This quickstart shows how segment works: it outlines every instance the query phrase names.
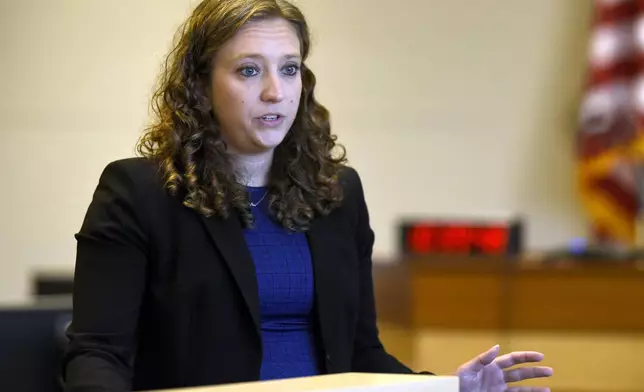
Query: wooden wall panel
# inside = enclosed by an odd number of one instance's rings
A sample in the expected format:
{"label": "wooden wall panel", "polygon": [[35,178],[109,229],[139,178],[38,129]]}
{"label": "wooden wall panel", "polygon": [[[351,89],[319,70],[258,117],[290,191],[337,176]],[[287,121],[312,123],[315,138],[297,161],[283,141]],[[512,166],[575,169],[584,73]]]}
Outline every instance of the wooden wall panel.
{"label": "wooden wall panel", "polygon": [[611,331],[635,332],[644,331],[644,271],[635,265],[618,265],[606,263],[560,267],[556,265],[525,266],[516,262],[493,260],[438,258],[434,260],[409,260],[382,268],[376,264],[374,268],[374,278],[379,318],[387,323],[427,328],[548,330]]}

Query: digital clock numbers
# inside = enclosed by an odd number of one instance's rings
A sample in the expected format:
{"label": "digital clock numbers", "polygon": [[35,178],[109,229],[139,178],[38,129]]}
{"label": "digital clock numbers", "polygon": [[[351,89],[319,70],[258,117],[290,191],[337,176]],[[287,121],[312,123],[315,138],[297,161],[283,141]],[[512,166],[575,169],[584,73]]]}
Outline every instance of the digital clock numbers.
{"label": "digital clock numbers", "polygon": [[419,220],[417,221],[405,221],[400,226],[401,241],[400,246],[402,253],[408,255],[452,254],[515,255],[521,251],[522,243],[522,225],[520,221],[476,221],[454,220]]}

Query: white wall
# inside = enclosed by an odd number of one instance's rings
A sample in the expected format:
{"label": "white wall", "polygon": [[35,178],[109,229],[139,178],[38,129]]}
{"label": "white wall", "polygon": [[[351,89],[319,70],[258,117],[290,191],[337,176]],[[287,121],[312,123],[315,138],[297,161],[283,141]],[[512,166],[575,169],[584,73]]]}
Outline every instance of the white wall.
{"label": "white wall", "polygon": [[[377,236],[376,253],[390,256],[395,250],[395,222],[402,215],[520,212],[529,219],[528,245],[532,250],[557,245],[585,231],[574,188],[572,143],[578,98],[581,90],[590,2],[583,0],[398,0],[393,8],[389,0],[300,0],[314,30],[315,44],[311,64],[319,79],[318,97],[331,110],[333,129],[348,148],[351,163],[361,171]],[[0,214],[0,301],[21,300],[28,295],[29,274],[37,268],[72,269],[74,261],[74,240],[98,177],[106,162],[130,155],[147,115],[147,100],[161,60],[177,27],[195,0],[7,0],[0,3]]]}

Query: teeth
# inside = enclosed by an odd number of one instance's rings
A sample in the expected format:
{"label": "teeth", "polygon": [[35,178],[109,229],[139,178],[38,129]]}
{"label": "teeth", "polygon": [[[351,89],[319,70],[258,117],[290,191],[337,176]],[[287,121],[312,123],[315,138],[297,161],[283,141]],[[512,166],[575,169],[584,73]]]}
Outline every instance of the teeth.
{"label": "teeth", "polygon": [[269,121],[273,121],[277,119],[279,117],[276,115],[271,115],[269,116],[263,116],[262,118],[265,120]]}

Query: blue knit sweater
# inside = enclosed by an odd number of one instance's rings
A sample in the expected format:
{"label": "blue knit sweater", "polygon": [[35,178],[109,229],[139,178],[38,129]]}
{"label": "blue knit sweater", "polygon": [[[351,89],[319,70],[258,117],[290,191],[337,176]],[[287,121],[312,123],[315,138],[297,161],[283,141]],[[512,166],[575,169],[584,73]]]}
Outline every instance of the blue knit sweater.
{"label": "blue knit sweater", "polygon": [[[255,222],[254,227],[245,230],[245,238],[255,265],[259,294],[261,317],[261,329],[263,345],[263,358],[261,370],[261,379],[265,380],[309,376],[319,374],[318,361],[312,319],[312,311],[314,300],[314,290],[313,269],[307,239],[304,233],[291,233],[271,220],[268,213],[268,197],[265,197],[257,207],[252,207]],[[265,187],[249,187],[250,200],[256,203],[267,192]]]}

